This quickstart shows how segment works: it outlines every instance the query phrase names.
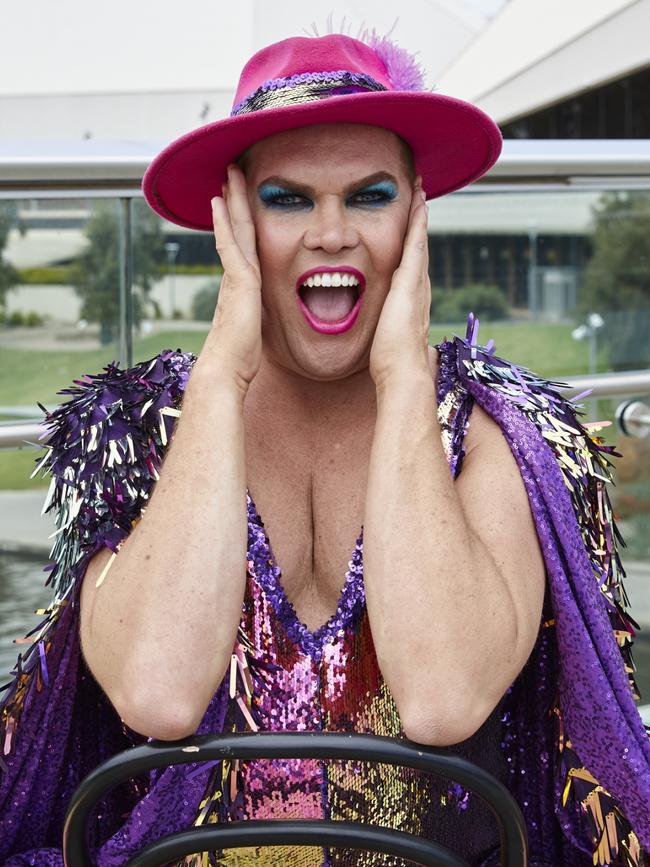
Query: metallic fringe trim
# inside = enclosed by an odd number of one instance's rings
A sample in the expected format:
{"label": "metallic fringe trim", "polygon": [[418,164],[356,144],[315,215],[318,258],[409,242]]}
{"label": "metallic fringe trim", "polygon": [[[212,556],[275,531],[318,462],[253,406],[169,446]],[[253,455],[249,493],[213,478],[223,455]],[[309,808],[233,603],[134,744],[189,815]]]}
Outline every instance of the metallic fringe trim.
{"label": "metallic fringe trim", "polygon": [[[7,772],[6,758],[11,754],[27,694],[35,685],[38,692],[50,686],[47,659],[63,607],[75,603],[74,597],[89,558],[105,545],[115,554],[143,514],[167,446],[189,374],[196,355],[168,350],[125,371],[112,362],[104,367],[105,373],[86,375],[58,393],[74,396],[50,412],[39,403],[46,417],[44,421],[52,433],[30,477],[40,472],[52,476],[41,514],[55,509],[55,525],[50,559],[44,570],[50,573],[45,585],[52,585],[53,598],[49,606],[34,613],[48,616],[23,638],[14,639],[17,644],[31,644],[25,655],[19,654],[9,682],[0,687],[0,693],[6,691],[0,703],[0,772]],[[98,583],[105,578],[108,566]]]}
{"label": "metallic fringe trim", "polygon": [[[470,359],[464,362],[469,378],[507,395],[539,430],[553,451],[570,494],[584,544],[590,555],[593,574],[605,599],[610,619],[634,699],[641,698],[634,678],[635,666],[630,653],[636,629],[640,628],[626,610],[629,603],[623,584],[624,572],[617,545],[625,545],[616,525],[606,485],[613,483],[610,456],[620,457],[613,447],[604,445],[603,438],[591,435],[608,423],[581,424],[577,416],[583,412],[575,401],[586,395],[580,395],[572,401],[563,397],[554,387],[563,384],[541,379],[529,370],[503,361],[495,356],[492,341],[484,348],[477,343],[478,320],[470,313],[465,341],[455,338],[470,350]],[[641,849],[638,838],[613,798],[581,763],[565,734],[559,698],[550,712],[556,715],[558,724],[557,747],[560,767],[565,776],[562,806],[566,805],[570,792],[579,802],[581,811],[590,823],[594,865],[616,864],[625,867],[650,867],[650,856]]]}

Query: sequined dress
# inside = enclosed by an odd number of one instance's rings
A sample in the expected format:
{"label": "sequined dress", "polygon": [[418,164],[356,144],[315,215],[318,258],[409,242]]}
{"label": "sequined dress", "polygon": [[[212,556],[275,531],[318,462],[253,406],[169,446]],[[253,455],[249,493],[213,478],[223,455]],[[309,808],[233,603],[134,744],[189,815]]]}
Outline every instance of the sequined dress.
{"label": "sequined dress", "polygon": [[[249,533],[249,562],[241,631],[251,642],[246,662],[252,665],[251,727],[267,730],[362,732],[404,738],[395,702],[382,677],[373,644],[365,600],[363,580],[363,531],[358,537],[335,614],[314,633],[300,622],[284,591],[261,519],[248,493]],[[389,826],[442,842],[479,865],[499,846],[493,817],[479,799],[457,786],[422,772],[374,763],[310,760],[261,760],[242,763],[237,781],[238,802],[231,805],[234,818],[327,818],[360,821]],[[311,867],[318,865],[407,865],[402,859],[352,850],[276,849],[222,854],[217,863],[225,865],[266,864]],[[500,747],[500,707],[496,709],[473,737],[449,750],[475,762],[505,782],[507,773]],[[236,727],[232,717],[226,724]]]}
{"label": "sequined dress", "polygon": [[[579,422],[577,406],[561,396],[554,384],[497,356],[491,345],[477,344],[477,324],[470,315],[467,335],[439,344],[438,414],[445,452],[454,478],[462,471],[463,437],[475,401],[498,423],[521,470],[547,569],[547,591],[537,641],[526,665],[479,731],[454,749],[505,781],[525,816],[533,867],[648,866],[650,845],[650,741],[635,705],[636,690],[630,649],[635,625],[627,613],[618,535],[606,489],[612,449]],[[147,740],[126,727],[84,663],[79,640],[79,592],[88,561],[104,546],[116,552],[141,517],[173,431],[195,355],[167,350],[125,371],[109,364],[104,373],[84,377],[59,393],[72,396],[45,419],[53,432],[33,474],[45,467],[52,477],[43,511],[55,507],[57,529],[46,570],[54,597],[0,695],[0,862],[9,867],[62,867],[61,831],[69,799],[85,775],[115,753]],[[494,826],[476,797],[435,778],[389,766],[338,762],[262,760],[245,765],[197,762],[160,769],[110,792],[88,828],[91,854],[98,867],[120,867],[146,844],[189,826],[247,816],[329,817],[362,820],[423,834],[465,854],[475,865],[496,865]],[[361,531],[352,555],[335,615],[314,634],[301,624],[286,597],[262,522],[248,491],[249,543],[245,599],[232,664],[205,712],[196,734],[263,729],[358,731],[401,737],[397,708],[379,672],[364,602]],[[276,857],[283,864],[395,864],[382,855],[360,861],[358,852],[304,848]],[[222,864],[251,864],[251,852],[219,854]]]}

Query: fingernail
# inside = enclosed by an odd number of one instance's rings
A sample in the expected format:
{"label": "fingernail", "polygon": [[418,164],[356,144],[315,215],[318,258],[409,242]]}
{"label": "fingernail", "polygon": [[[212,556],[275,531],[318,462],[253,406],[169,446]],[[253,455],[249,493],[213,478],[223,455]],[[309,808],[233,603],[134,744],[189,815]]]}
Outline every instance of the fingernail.
{"label": "fingernail", "polygon": [[424,190],[420,189],[420,194],[422,198],[426,205],[426,194]]}

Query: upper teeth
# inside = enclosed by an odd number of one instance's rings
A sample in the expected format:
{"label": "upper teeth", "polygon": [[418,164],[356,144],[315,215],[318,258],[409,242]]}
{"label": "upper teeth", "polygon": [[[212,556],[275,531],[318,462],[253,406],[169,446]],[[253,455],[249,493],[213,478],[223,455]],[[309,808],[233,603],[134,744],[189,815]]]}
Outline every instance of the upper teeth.
{"label": "upper teeth", "polygon": [[308,277],[303,284],[311,287],[316,286],[359,286],[359,281],[353,274],[341,272],[325,272],[327,273],[315,274]]}

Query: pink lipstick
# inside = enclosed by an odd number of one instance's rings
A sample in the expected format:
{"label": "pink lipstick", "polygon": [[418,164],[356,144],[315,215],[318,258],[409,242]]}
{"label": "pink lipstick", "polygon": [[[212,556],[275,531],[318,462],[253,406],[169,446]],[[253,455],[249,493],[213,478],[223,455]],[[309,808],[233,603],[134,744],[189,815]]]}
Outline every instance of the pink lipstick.
{"label": "pink lipstick", "polygon": [[[296,295],[299,307],[310,327],[319,333],[330,334],[338,334],[349,330],[354,324],[359,314],[365,289],[365,276],[358,269],[348,266],[327,266],[313,268],[303,273],[296,282]],[[342,319],[331,321],[321,319],[311,312],[304,303],[300,295],[300,289],[309,276],[319,273],[330,273],[333,272],[348,273],[355,276],[359,282],[358,290],[359,296],[350,312]]]}

